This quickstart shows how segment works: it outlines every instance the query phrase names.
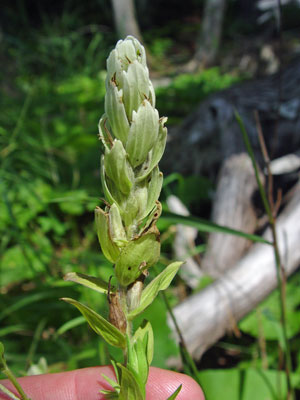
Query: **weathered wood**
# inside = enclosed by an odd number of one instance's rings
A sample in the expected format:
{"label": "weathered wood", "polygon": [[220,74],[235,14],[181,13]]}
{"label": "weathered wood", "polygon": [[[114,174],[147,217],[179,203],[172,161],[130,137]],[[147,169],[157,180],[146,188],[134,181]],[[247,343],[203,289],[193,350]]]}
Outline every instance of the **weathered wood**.
{"label": "weathered wood", "polygon": [[[247,254],[231,269],[211,285],[202,291],[192,296],[174,308],[174,313],[188,347],[194,357],[199,358],[204,352],[227,332],[233,330],[236,323],[268,295],[277,285],[273,248],[269,245],[255,244]],[[300,190],[299,186],[291,201],[279,217],[277,223],[278,243],[285,273],[288,277],[299,266],[300,262]],[[270,232],[268,231],[265,236],[270,239]],[[168,321],[170,325],[175,332],[172,322]]]}
{"label": "weathered wood", "polygon": [[201,27],[201,34],[197,44],[197,48],[195,56],[195,60],[200,64],[205,66],[210,65],[215,61],[217,55],[222,34],[223,21],[225,12],[226,4],[226,0],[207,0],[205,1],[203,17]]}
{"label": "weathered wood", "polygon": [[[186,282],[189,287],[194,288],[198,286],[200,279],[203,275],[199,263],[191,256],[188,254],[195,248],[195,240],[197,236],[198,232],[196,228],[185,226],[177,223],[175,237],[173,245],[174,259],[184,261],[184,263],[180,269],[179,273],[182,279]],[[175,195],[170,195],[167,199],[169,210],[179,215],[187,216],[190,214],[188,210],[180,200]]]}
{"label": "weathered wood", "polygon": [[135,36],[138,40],[142,42],[142,36],[140,32],[139,26],[135,14],[135,6],[133,0],[112,0],[113,12],[116,30],[120,39],[124,39],[127,35],[131,35]]}
{"label": "weathered wood", "polygon": [[[253,233],[257,226],[257,217],[253,206],[252,199],[254,193],[257,189],[257,184],[254,171],[250,157],[243,152],[242,154],[234,155],[225,160],[221,169],[216,192],[214,198],[213,204],[212,219],[214,223],[243,231],[246,233]],[[251,242],[245,238],[217,233],[213,233],[209,235],[207,250],[201,264],[201,268],[208,274],[213,277],[220,277],[224,272],[238,261],[250,246]]]}

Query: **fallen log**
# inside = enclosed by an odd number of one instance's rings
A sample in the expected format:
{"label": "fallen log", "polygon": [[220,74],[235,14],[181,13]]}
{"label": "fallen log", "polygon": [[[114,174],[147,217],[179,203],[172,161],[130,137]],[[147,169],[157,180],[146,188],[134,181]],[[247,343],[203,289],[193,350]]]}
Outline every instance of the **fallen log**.
{"label": "fallen log", "polygon": [[[198,262],[191,256],[187,253],[192,252],[195,247],[195,240],[197,236],[198,232],[196,228],[191,227],[177,224],[173,247],[174,255],[174,259],[179,260],[185,261],[180,270],[180,277],[186,282],[189,287],[194,288],[198,286],[200,279],[203,275]],[[170,195],[167,199],[167,203],[170,210],[176,214],[186,216],[190,215],[189,211],[179,199],[175,195]]]}
{"label": "fallen log", "polygon": [[[212,215],[212,221],[217,224],[225,226],[251,234],[255,232],[258,223],[256,213],[252,201],[253,196],[258,187],[256,180],[254,171],[250,157],[245,153],[232,156],[225,160],[220,171],[218,181],[216,192],[214,196]],[[220,276],[240,259],[249,248],[252,243],[247,239],[240,237],[238,238],[231,235],[226,235],[219,233],[210,233],[207,244],[207,250],[201,263],[201,269],[211,276],[215,278]],[[265,178],[261,175],[261,179]]]}
{"label": "fallen log", "polygon": [[[177,306],[173,310],[184,339],[190,352],[195,358],[199,359],[205,351],[226,333],[233,330],[239,320],[248,313],[268,295],[277,285],[276,272],[273,249],[272,245],[255,244],[245,256],[240,260],[227,272],[204,290],[193,295]],[[296,270],[300,263],[300,185],[298,185],[296,192],[289,203],[278,218],[277,225],[278,243],[285,274],[288,276]],[[271,240],[271,235],[268,229],[264,237]],[[176,335],[174,326],[170,318],[169,324]]]}

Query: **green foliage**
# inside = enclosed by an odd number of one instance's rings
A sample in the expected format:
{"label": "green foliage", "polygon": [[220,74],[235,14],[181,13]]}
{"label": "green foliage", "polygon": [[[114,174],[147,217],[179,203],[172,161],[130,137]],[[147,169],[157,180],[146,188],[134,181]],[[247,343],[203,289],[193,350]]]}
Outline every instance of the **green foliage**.
{"label": "green foliage", "polygon": [[170,264],[157,276],[150,282],[142,292],[140,303],[140,305],[131,312],[128,316],[129,319],[133,319],[137,315],[144,311],[153,301],[156,297],[159,291],[167,289],[183,262],[175,262]]}
{"label": "green foliage", "polygon": [[142,315],[138,316],[133,323],[134,327],[139,327],[144,319],[151,321],[153,332],[154,338],[155,336],[154,345],[153,360],[152,365],[163,368],[168,368],[168,360],[174,357],[179,357],[179,352],[178,347],[167,323],[167,309],[164,301],[159,295],[153,302],[150,307],[145,310]]}
{"label": "green foliage", "polygon": [[103,337],[106,342],[116,347],[125,348],[125,336],[113,325],[100,315],[94,311],[92,309],[77,301],[69,298],[63,298],[61,299],[71,304],[78,308],[89,324],[92,329],[99,335]]}
{"label": "green foliage", "polygon": [[108,284],[103,280],[101,278],[89,276],[81,273],[70,272],[63,278],[67,281],[71,281],[92,289],[98,292],[107,294],[108,290]]}
{"label": "green foliage", "polygon": [[[274,341],[278,340],[282,343],[282,329],[280,319],[280,313],[278,307],[279,297],[280,295],[278,289],[277,289],[253,311],[240,322],[239,326],[242,331],[255,337],[259,337],[261,336],[268,341]],[[291,339],[297,335],[300,329],[300,313],[299,308],[300,304],[299,277],[296,275],[295,277],[286,283],[286,303],[287,331],[288,338]]]}
{"label": "green foliage", "polygon": [[286,399],[287,391],[284,372],[279,372],[275,370],[265,370],[249,368],[245,370],[236,368],[233,369],[213,370],[200,371],[199,375],[201,385],[205,394],[206,400],[216,400],[221,398],[225,400],[251,400],[255,398],[257,400],[281,400]]}
{"label": "green foliage", "polygon": [[120,364],[118,366],[120,367],[121,371],[121,387],[119,399],[122,400],[144,400],[145,397],[141,390],[139,385],[137,383],[135,375],[127,368]]}
{"label": "green foliage", "polygon": [[161,88],[157,88],[157,107],[160,111],[161,115],[168,115],[170,125],[172,124],[178,123],[183,117],[187,115],[203,100],[210,94],[223,89],[227,88],[234,83],[238,82],[241,79],[229,74],[222,74],[218,67],[214,67],[195,74],[183,74],[174,78],[168,86]]}
{"label": "green foliage", "polygon": [[173,43],[172,39],[168,38],[155,38],[151,43],[149,47],[150,53],[155,57],[157,61],[164,61],[166,58],[166,54],[168,50],[172,47]]}
{"label": "green foliage", "polygon": [[147,347],[145,352],[147,356],[147,361],[149,366],[152,363],[154,351],[154,339],[153,330],[151,325],[149,321],[144,320],[142,323],[136,330],[133,337],[133,341],[139,341],[137,340],[143,341],[146,337],[147,339],[146,343]]}

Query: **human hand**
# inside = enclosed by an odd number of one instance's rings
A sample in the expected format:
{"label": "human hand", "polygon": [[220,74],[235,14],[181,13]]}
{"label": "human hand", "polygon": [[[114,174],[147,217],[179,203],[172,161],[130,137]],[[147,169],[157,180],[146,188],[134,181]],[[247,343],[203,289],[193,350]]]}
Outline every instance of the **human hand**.
{"label": "human hand", "polygon": [[[102,376],[103,373],[112,379],[116,379],[113,370],[110,366],[104,366],[102,367],[95,367],[60,373],[23,377],[18,380],[28,397],[34,400],[104,400],[104,396],[98,392],[103,389],[108,390],[111,388]],[[147,396],[147,400],[166,400],[177,388],[182,383],[182,388],[177,398],[179,400],[204,400],[204,396],[202,391],[198,384],[190,377],[186,375],[153,367],[151,366],[146,389]],[[17,394],[15,390],[7,379],[0,382],[12,391]],[[8,397],[0,392],[0,400],[9,400]]]}

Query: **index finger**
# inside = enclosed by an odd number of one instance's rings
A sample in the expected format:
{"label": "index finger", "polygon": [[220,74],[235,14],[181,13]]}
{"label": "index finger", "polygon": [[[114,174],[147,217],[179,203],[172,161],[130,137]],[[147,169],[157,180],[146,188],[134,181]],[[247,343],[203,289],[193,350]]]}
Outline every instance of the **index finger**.
{"label": "index finger", "polygon": [[[106,382],[102,375],[103,373],[112,379],[116,379],[112,368],[108,366],[103,367],[95,367],[60,373],[35,376],[23,377],[18,380],[27,395],[33,400],[104,400],[104,396],[99,391],[103,389],[107,390],[111,389],[110,385]],[[166,400],[177,388],[182,383],[182,389],[177,398],[179,400],[205,400],[202,391],[198,384],[191,378],[182,374],[157,368],[151,367],[147,384],[147,400]],[[10,383],[6,381],[0,381],[4,385],[17,394]],[[0,400],[10,400],[7,396],[0,394]]]}

